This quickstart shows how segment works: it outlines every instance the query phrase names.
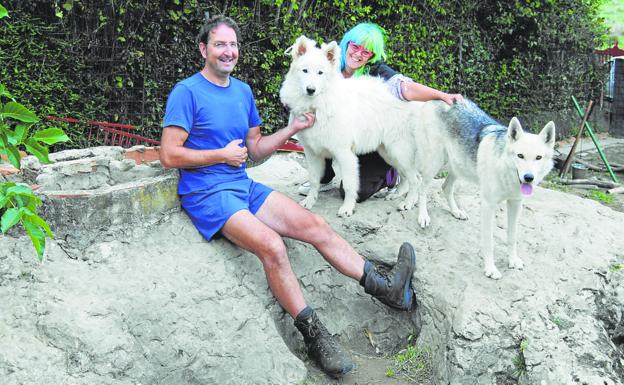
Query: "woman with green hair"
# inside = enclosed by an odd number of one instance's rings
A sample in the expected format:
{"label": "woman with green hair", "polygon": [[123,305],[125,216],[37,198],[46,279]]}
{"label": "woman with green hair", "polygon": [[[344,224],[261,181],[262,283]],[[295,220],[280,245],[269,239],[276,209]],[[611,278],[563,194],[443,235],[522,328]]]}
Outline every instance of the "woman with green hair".
{"label": "woman with green hair", "polygon": [[[405,101],[419,101],[442,100],[450,105],[463,99],[462,94],[449,94],[416,82],[410,78],[396,71],[386,64],[385,41],[385,31],[379,25],[372,23],[360,23],[355,26],[345,33],[340,43],[341,53],[341,70],[343,77],[347,78],[367,75],[381,77],[393,95],[398,98]],[[398,182],[398,173],[389,165],[385,162],[377,152],[358,156],[360,171],[360,187],[357,201],[362,202],[384,187],[394,187]],[[331,163],[331,158],[326,161],[325,173],[321,181],[321,191],[326,191],[333,187],[330,183],[335,176]],[[299,193],[306,196],[310,188],[309,182],[304,182],[299,188]],[[341,195],[345,194],[341,187]]]}

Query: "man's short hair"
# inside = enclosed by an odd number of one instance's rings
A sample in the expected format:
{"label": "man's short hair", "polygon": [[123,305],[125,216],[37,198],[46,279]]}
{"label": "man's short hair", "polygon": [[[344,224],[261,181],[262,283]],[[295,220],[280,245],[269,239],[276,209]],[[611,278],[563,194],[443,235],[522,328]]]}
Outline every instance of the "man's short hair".
{"label": "man's short hair", "polygon": [[240,44],[241,40],[240,31],[238,26],[236,22],[231,18],[223,15],[215,15],[209,19],[205,22],[196,38],[197,45],[201,42],[207,44],[210,36],[210,32],[222,24],[232,28],[235,32],[237,40]]}

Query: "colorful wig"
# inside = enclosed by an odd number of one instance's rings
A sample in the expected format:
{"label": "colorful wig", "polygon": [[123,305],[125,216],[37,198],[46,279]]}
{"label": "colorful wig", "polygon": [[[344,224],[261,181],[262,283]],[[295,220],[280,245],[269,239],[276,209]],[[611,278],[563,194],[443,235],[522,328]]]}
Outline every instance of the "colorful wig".
{"label": "colorful wig", "polygon": [[[360,23],[347,31],[340,42],[341,54],[341,71],[345,69],[348,44],[350,41],[362,46],[373,53],[367,64],[371,64],[381,60],[386,60],[385,48],[385,31],[379,25],[372,23]],[[356,70],[353,76],[360,76],[368,73],[368,65],[365,65]]]}

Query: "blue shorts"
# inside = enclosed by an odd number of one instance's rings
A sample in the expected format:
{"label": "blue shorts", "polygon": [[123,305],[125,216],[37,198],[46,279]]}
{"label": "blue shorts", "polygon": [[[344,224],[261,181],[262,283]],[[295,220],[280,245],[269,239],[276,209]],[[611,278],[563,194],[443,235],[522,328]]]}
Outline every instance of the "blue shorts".
{"label": "blue shorts", "polygon": [[248,178],[220,183],[209,189],[182,195],[180,197],[182,207],[198,230],[206,240],[210,241],[232,215],[241,210],[246,209],[255,214],[260,208],[268,196],[274,190]]}

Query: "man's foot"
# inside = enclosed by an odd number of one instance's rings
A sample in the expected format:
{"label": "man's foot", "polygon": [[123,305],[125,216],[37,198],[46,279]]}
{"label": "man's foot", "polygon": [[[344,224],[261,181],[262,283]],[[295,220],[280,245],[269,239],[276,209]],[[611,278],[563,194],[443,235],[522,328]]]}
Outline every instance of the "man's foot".
{"label": "man's foot", "polygon": [[[298,194],[300,195],[307,196],[310,190],[311,186],[309,181],[306,181],[300,185],[298,189]],[[321,183],[319,191],[321,192],[328,191],[334,188],[334,186],[332,182],[330,182],[325,184]]]}
{"label": "man's foot", "polygon": [[308,317],[304,318],[298,316],[294,324],[304,337],[304,342],[306,346],[308,357],[312,360],[327,374],[337,379],[354,368],[354,364],[345,354],[334,336],[332,336],[318,318],[313,310]]}
{"label": "man's foot", "polygon": [[403,310],[410,310],[414,302],[414,295],[411,280],[416,264],[416,258],[414,248],[408,243],[403,243],[399,251],[397,262],[388,274],[381,274],[369,261],[370,266],[365,268],[365,276],[363,279],[363,284],[366,293],[370,294],[385,304],[392,307]]}

